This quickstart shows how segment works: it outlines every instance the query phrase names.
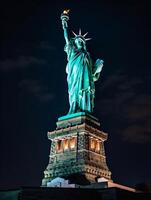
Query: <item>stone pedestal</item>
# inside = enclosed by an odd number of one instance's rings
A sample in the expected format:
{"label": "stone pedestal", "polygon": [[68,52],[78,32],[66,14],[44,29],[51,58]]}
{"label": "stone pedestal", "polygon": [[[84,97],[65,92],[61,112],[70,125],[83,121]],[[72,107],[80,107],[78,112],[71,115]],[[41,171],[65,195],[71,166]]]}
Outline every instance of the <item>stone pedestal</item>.
{"label": "stone pedestal", "polygon": [[97,179],[103,177],[111,181],[111,173],[107,167],[104,147],[104,143],[107,139],[107,133],[101,132],[100,124],[98,119],[89,114],[82,112],[77,113],[65,116],[58,119],[56,130],[52,131],[53,132],[48,132],[48,137],[51,141],[49,164],[44,172],[44,177],[42,181],[42,186],[47,186],[49,182],[58,177],[70,180],[72,184],[73,183],[81,185],[86,185],[97,182]]}

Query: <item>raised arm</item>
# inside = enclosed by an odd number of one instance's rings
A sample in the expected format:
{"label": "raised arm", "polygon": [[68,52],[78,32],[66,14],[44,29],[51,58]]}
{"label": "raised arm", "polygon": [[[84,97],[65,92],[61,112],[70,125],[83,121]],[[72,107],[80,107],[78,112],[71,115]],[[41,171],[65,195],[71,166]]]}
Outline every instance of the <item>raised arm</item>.
{"label": "raised arm", "polygon": [[64,10],[62,14],[61,13],[62,27],[64,31],[64,37],[67,45],[69,42],[68,28],[67,20],[68,22],[69,19],[69,14],[68,16],[69,10]]}

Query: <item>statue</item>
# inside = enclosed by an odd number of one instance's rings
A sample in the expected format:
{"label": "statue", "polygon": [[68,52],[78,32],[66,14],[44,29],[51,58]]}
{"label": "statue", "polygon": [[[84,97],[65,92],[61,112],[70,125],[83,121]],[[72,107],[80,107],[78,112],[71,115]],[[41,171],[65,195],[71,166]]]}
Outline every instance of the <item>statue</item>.
{"label": "statue", "polygon": [[99,78],[103,65],[103,60],[97,59],[95,63],[93,63],[89,53],[86,48],[86,41],[91,39],[92,38],[87,38],[86,40],[85,36],[89,33],[87,33],[83,35],[81,34],[81,30],[79,30],[79,34],[75,34],[73,31],[74,37],[70,39],[68,32],[68,26],[67,22],[69,19],[69,10],[64,10],[62,14],[61,15],[62,25],[64,32],[64,39],[65,37],[66,44],[64,49],[67,54],[67,60],[68,62],[66,68],[68,87],[69,99],[70,109],[68,113],[69,114],[80,112],[85,112],[92,113],[93,111],[94,106],[95,88],[95,84],[94,84]]}

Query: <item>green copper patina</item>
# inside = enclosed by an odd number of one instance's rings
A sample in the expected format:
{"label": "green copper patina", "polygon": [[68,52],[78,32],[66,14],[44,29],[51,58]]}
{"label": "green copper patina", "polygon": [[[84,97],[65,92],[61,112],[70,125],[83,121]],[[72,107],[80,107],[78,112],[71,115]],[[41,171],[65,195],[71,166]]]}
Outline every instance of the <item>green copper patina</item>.
{"label": "green copper patina", "polygon": [[89,113],[81,112],[76,112],[78,113],[74,113],[63,116],[58,118],[58,121],[66,120],[69,119],[81,116],[86,116],[86,115],[96,120],[98,119],[96,118],[90,114]]}
{"label": "green copper patina", "polygon": [[73,31],[74,37],[70,39],[68,32],[68,26],[67,22],[69,19],[69,10],[65,10],[61,15],[62,25],[64,32],[64,37],[66,42],[65,49],[64,49],[67,54],[67,60],[68,62],[66,67],[67,77],[68,87],[69,99],[70,109],[68,114],[70,114],[80,112],[86,112],[91,113],[93,112],[94,104],[95,90],[95,86],[94,82],[98,80],[103,66],[103,60],[99,59],[97,59],[95,63],[92,60],[89,53],[86,48],[86,41],[91,39],[89,38],[86,39],[85,37],[87,33],[83,35],[81,34],[81,30],[79,30],[79,34],[75,34]]}

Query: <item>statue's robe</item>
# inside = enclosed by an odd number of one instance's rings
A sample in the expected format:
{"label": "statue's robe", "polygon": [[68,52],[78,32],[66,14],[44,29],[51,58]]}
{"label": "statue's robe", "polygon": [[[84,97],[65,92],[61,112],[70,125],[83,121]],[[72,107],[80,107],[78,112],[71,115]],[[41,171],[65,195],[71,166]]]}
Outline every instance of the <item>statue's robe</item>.
{"label": "statue's robe", "polygon": [[69,114],[79,112],[79,111],[92,112],[94,107],[94,102],[95,88],[94,81],[98,80],[100,72],[98,62],[96,62],[97,65],[92,66],[92,61],[88,52],[84,48],[80,49],[80,50],[76,48],[73,41],[72,40],[65,46],[65,50],[67,54],[68,62],[66,67],[67,77],[68,87],[69,99],[70,107]]}

